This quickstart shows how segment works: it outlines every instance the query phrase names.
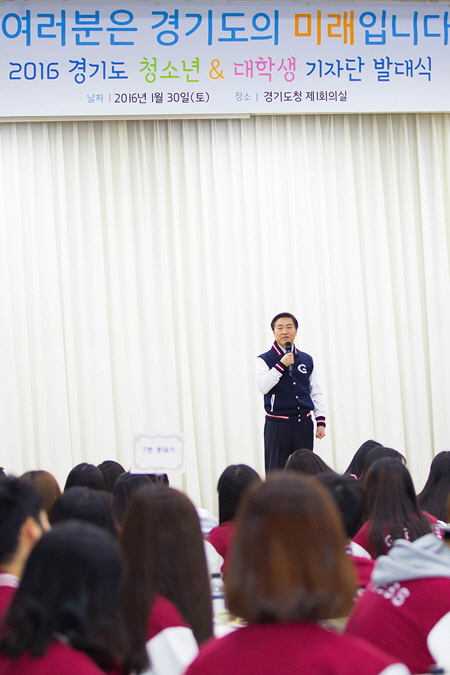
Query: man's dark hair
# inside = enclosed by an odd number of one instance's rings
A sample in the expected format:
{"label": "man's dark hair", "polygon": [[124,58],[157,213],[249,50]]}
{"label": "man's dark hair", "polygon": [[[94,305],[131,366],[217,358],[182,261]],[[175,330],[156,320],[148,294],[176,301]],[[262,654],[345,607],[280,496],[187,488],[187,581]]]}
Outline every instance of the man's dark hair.
{"label": "man's dark hair", "polygon": [[284,318],[288,318],[292,319],[296,329],[298,329],[298,322],[296,318],[293,314],[286,312],[285,312],[277,314],[272,320],[271,323],[271,328],[273,332],[275,324],[279,319]]}
{"label": "man's dark hair", "polygon": [[42,506],[40,497],[34,485],[29,481],[11,476],[3,478],[0,482],[0,563],[4,563],[9,561],[17,549],[20,529],[26,519],[30,517],[40,523],[40,513]]}

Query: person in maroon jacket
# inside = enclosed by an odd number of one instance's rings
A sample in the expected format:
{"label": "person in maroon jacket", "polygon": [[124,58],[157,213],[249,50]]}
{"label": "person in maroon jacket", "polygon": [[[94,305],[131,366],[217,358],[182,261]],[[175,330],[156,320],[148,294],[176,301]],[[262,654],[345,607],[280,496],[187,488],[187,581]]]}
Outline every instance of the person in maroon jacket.
{"label": "person in maroon jacket", "polygon": [[234,532],[236,514],[239,504],[244,493],[248,486],[255,480],[260,480],[258,473],[251,467],[245,464],[237,464],[235,465],[230,465],[224,470],[219,478],[217,487],[218,495],[219,517],[219,525],[213,528],[206,538],[214,547],[224,560],[221,571],[225,573],[228,563],[228,556],[231,548]]}
{"label": "person in maroon jacket", "polygon": [[374,560],[366,552],[351,541],[361,527],[365,501],[365,494],[362,485],[350,475],[340,475],[334,472],[318,474],[316,477],[330,492],[341,514],[347,538],[347,545],[346,550],[355,566],[357,581],[358,593],[368,585],[374,565]]}
{"label": "person in maroon jacket", "polygon": [[0,621],[2,620],[13,597],[22,575],[25,563],[30,552],[45,530],[49,529],[47,515],[42,507],[41,500],[36,487],[29,481],[11,476],[0,479]]}
{"label": "person in maroon jacket", "polygon": [[363,483],[366,494],[366,520],[352,541],[359,545],[373,558],[386,554],[396,539],[404,539],[412,541],[434,530],[440,537],[440,532],[437,527],[437,518],[421,510],[417,500],[415,489],[411,476],[407,468],[399,460],[392,458],[383,458],[377,460],[373,463],[365,476]]}
{"label": "person in maroon jacket", "polygon": [[315,478],[286,472],[271,474],[264,483],[250,486],[239,513],[229,567],[225,580],[228,611],[248,622],[246,626],[205,645],[185,675],[228,675],[233,672],[248,675],[345,675],[352,672],[361,675],[403,675],[410,672],[405,666],[364,641],[339,634],[320,625],[321,621],[346,615],[352,605],[355,591],[354,573],[351,561],[345,552],[345,537],[342,522],[331,496]]}
{"label": "person in maroon jacket", "polygon": [[195,507],[189,498],[178,490],[162,485],[142,485],[131,497],[125,516],[120,541],[124,556],[126,569],[122,592],[122,607],[129,639],[129,652],[125,662],[130,672],[157,675],[181,675],[197,653],[199,646],[213,635],[211,593],[200,523]]}
{"label": "person in maroon jacket", "polygon": [[359,597],[353,608],[345,630],[347,634],[362,638],[405,663],[412,673],[449,672],[450,662],[449,636],[450,632],[450,548],[430,532],[412,542],[405,539],[395,540],[387,555],[377,557],[371,582],[364,593]]}
{"label": "person in maroon jacket", "polygon": [[125,654],[126,639],[119,609],[119,594],[123,565],[119,547],[111,535],[103,529],[88,523],[72,521],[58,525],[43,535],[32,550],[25,566],[23,576],[6,615],[0,633],[0,675],[41,675],[63,675],[101,675],[121,672],[121,664]]}

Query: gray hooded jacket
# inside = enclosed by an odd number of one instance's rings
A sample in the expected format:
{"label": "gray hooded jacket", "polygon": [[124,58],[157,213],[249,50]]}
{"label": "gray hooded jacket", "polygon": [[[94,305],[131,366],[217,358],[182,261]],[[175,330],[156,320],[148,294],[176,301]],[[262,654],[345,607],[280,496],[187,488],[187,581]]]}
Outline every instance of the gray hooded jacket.
{"label": "gray hooded jacket", "polygon": [[372,581],[379,586],[384,586],[395,581],[404,581],[418,579],[440,577],[450,577],[450,550],[443,541],[437,538],[434,534],[430,533],[419,538],[413,542],[402,539],[395,540],[388,554],[378,557],[372,575]]}

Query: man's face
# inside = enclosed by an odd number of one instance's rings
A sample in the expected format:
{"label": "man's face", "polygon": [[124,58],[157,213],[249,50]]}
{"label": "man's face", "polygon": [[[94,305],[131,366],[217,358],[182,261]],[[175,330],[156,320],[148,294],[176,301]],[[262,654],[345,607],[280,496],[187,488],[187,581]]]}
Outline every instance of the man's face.
{"label": "man's face", "polygon": [[274,329],[274,333],[275,339],[278,344],[284,348],[287,341],[293,343],[297,334],[297,330],[291,318],[289,317],[282,317],[275,322]]}

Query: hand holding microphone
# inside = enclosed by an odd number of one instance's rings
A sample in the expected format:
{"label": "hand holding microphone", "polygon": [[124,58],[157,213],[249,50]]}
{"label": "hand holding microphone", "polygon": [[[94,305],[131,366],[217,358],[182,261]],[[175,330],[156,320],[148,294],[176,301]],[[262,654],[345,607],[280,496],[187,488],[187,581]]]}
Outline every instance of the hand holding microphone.
{"label": "hand holding microphone", "polygon": [[288,367],[288,372],[290,377],[291,376],[292,377],[294,358],[294,356],[292,352],[292,343],[290,342],[286,342],[284,346],[286,353],[282,359],[281,360],[281,361],[284,365]]}

